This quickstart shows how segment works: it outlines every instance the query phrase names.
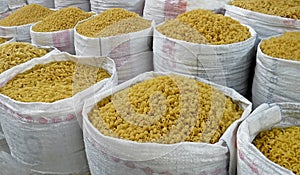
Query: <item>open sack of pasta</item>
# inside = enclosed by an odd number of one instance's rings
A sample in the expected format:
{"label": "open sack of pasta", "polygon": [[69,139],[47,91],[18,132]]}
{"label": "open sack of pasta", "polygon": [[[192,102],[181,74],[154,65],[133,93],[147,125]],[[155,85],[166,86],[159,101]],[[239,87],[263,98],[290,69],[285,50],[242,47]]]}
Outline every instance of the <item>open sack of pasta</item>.
{"label": "open sack of pasta", "polygon": [[55,47],[61,51],[67,52],[71,54],[75,54],[74,41],[74,28],[76,24],[80,21],[89,18],[94,14],[91,12],[86,12],[76,7],[66,7],[56,11],[45,18],[39,22],[33,25],[30,29],[31,42],[37,45]]}
{"label": "open sack of pasta", "polygon": [[10,14],[4,18],[0,20],[0,35],[3,36],[8,36],[15,37],[16,41],[30,42],[31,37],[30,36],[30,27],[35,23],[41,20],[54,12],[53,10],[37,4],[31,4],[20,8]]}
{"label": "open sack of pasta", "polygon": [[235,137],[237,128],[240,122],[247,117],[251,110],[251,103],[232,89],[218,85],[212,84],[208,81],[193,77],[181,76],[175,74],[147,72],[108,90],[97,94],[85,102],[83,110],[83,130],[88,163],[92,174],[100,174],[113,175],[117,174],[130,175],[155,174],[170,174],[177,175],[188,174],[192,175],[204,173],[209,174],[235,174],[236,164],[236,159]]}
{"label": "open sack of pasta", "polygon": [[237,172],[242,175],[247,174],[258,174],[287,175],[300,174],[300,157],[299,153],[300,139],[300,103],[274,103],[269,105],[265,103],[258,107],[253,112],[239,127],[237,135],[238,157]]}
{"label": "open sack of pasta", "polygon": [[33,171],[42,173],[53,174],[66,174],[83,173],[88,171],[82,136],[82,131],[76,118],[81,119],[81,112],[84,100],[92,96],[97,92],[109,88],[117,83],[116,71],[114,62],[110,58],[104,57],[77,57],[62,51],[61,53],[51,54],[40,59],[36,59],[9,70],[10,76],[0,76],[0,110],[5,114],[2,119],[2,128],[13,158],[29,166]]}
{"label": "open sack of pasta", "polygon": [[262,39],[267,38],[274,35],[278,35],[288,31],[300,31],[300,6],[298,0],[230,0],[229,5],[225,5],[226,12],[225,15],[233,18],[239,21],[243,24],[249,25],[257,32],[258,36],[258,42]]}
{"label": "open sack of pasta", "polygon": [[119,83],[126,81],[142,73],[153,70],[152,38],[154,22],[142,18],[137,13],[131,12],[122,8],[111,8],[78,23],[75,28],[74,35],[74,43],[76,55],[93,56],[107,56],[111,58],[115,61],[117,69]]}

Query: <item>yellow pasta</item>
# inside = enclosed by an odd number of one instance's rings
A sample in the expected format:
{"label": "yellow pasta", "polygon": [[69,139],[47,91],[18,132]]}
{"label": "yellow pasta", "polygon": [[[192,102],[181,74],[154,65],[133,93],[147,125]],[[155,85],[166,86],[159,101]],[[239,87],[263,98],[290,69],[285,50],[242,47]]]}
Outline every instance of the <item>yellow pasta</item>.
{"label": "yellow pasta", "polygon": [[292,126],[285,128],[273,128],[270,130],[260,132],[256,137],[253,142],[254,145],[269,159],[275,163],[288,169],[292,171],[296,174],[300,174],[300,156],[299,152],[300,144],[300,127],[296,126]]}
{"label": "yellow pasta", "polygon": [[285,59],[292,60],[300,61],[300,32],[294,31],[292,32],[286,32],[280,36],[278,37],[272,37],[268,39],[262,41],[260,47],[263,53],[270,56],[277,58],[281,58]]}
{"label": "yellow pasta", "polygon": [[[184,40],[189,42],[204,43],[215,44],[213,45],[229,44],[239,42],[246,40],[252,36],[248,28],[242,25],[237,21],[229,17],[224,16],[219,14],[216,14],[211,11],[207,10],[198,9],[186,12],[177,16],[175,22],[172,20],[167,21],[161,26],[157,27],[157,30],[167,36],[172,38]],[[198,34],[194,35],[195,31],[199,32]],[[176,27],[177,23],[181,24]],[[171,31],[170,28],[174,28]]]}
{"label": "yellow pasta", "polygon": [[235,6],[249,10],[258,12],[271,15],[279,16],[287,18],[298,19],[300,19],[300,1],[298,0],[234,0],[229,3]]}
{"label": "yellow pasta", "polygon": [[6,42],[7,41],[9,40],[5,38],[1,38],[0,36],[0,44],[2,44]]}
{"label": "yellow pasta", "polygon": [[32,30],[36,32],[51,32],[55,31],[64,30],[72,28],[74,28],[77,23],[78,22],[92,16],[92,13],[86,12],[76,7],[67,7],[59,10],[55,12],[43,19],[43,20],[32,27]]}
{"label": "yellow pasta", "polygon": [[130,12],[124,9],[120,8],[113,8],[105,11],[82,23],[79,24],[76,28],[76,30],[79,34],[90,37],[98,37],[99,33],[104,29],[109,26],[124,19],[126,19],[132,17],[138,17],[138,14],[134,13],[135,12]]}
{"label": "yellow pasta", "polygon": [[40,64],[35,66],[31,69],[17,75],[12,79],[4,86],[0,89],[0,93],[1,93],[15,100],[25,102],[46,102],[51,103],[63,99],[71,97],[75,94],[106,78],[111,77],[104,69],[100,68],[96,68],[92,66],[88,66],[80,64],[70,61],[56,61],[45,64]]}
{"label": "yellow pasta", "polygon": [[40,21],[41,20],[54,12],[54,11],[51,10],[47,8],[37,4],[29,4],[31,5],[27,5],[17,10],[8,16],[0,20],[0,26],[18,26],[22,25],[29,24]]}
{"label": "yellow pasta", "polygon": [[141,82],[118,92],[98,102],[97,106],[88,114],[89,119],[96,128],[104,135],[140,142],[171,143],[176,143],[185,141],[190,142],[195,142],[216,143],[229,126],[236,120],[241,117],[243,111],[237,104],[233,102],[231,98],[226,96],[221,92],[209,85],[195,80],[180,76],[161,76]]}
{"label": "yellow pasta", "polygon": [[34,46],[29,43],[21,42],[13,42],[11,43],[3,44],[0,48],[0,73],[1,73],[9,69],[22,63],[24,63],[34,58],[40,57],[48,53],[49,51],[48,49],[40,48]]}

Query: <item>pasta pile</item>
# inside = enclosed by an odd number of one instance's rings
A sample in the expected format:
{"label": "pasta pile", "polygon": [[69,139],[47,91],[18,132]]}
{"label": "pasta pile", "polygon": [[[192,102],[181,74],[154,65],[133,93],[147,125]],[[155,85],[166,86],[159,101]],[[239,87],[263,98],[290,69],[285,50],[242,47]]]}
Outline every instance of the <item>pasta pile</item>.
{"label": "pasta pile", "polygon": [[0,73],[1,73],[13,67],[26,62],[34,58],[40,57],[43,56],[49,52],[48,49],[40,48],[34,46],[29,43],[21,42],[14,42],[10,43],[4,44],[0,46]]}
{"label": "pasta pile", "polygon": [[300,61],[300,32],[299,32],[293,31],[295,32],[286,32],[280,36],[278,37],[272,37],[268,39],[262,41],[260,47],[263,53],[270,56],[277,58],[281,58],[291,60]]}
{"label": "pasta pile", "polygon": [[71,61],[56,61],[45,64],[40,64],[35,66],[31,69],[17,75],[12,79],[4,86],[0,89],[0,93],[1,93],[15,100],[23,102],[46,102],[51,103],[63,99],[71,97],[75,94],[92,85],[110,76],[104,69],[100,68],[96,68],[92,66],[81,65]]}
{"label": "pasta pile", "polygon": [[32,30],[36,32],[51,32],[73,28],[74,28],[77,23],[78,22],[92,16],[92,13],[86,12],[76,7],[67,7],[61,9],[57,11],[45,18],[43,20],[32,27]]}
{"label": "pasta pile", "polygon": [[130,33],[143,30],[148,28],[151,27],[151,22],[140,17],[131,17],[118,21],[120,22],[113,23],[112,25],[108,26],[102,30],[98,33],[97,37],[103,37],[114,36],[127,33]]}
{"label": "pasta pile", "polygon": [[5,43],[8,39],[5,38],[1,38],[0,36],[0,44],[1,44]]}
{"label": "pasta pile", "polygon": [[299,152],[300,144],[300,127],[296,126],[293,126],[285,128],[273,128],[267,131],[263,131],[258,134],[254,140],[253,143],[266,157],[275,163],[288,169],[292,171],[296,174],[300,174],[300,156]]}
{"label": "pasta pile", "polygon": [[134,85],[126,89],[120,91],[98,102],[88,115],[91,122],[102,134],[113,137],[140,142],[151,142],[168,144],[181,142],[185,141],[190,142],[195,142],[216,143],[229,126],[236,120],[240,118],[243,112],[241,108],[228,97],[218,90],[209,85],[195,80],[180,76],[170,75],[172,76],[160,76]]}
{"label": "pasta pile", "polygon": [[0,26],[17,26],[34,23],[39,21],[46,17],[54,12],[54,11],[51,10],[43,6],[36,4],[29,4],[31,5],[27,5],[17,10],[8,16],[0,20]]}
{"label": "pasta pile", "polygon": [[[251,37],[251,34],[248,28],[242,25],[237,21],[229,17],[226,17],[222,15],[213,13],[212,11],[199,9],[197,10],[192,10],[184,13],[177,16],[175,20],[171,20],[167,21],[162,25],[156,28],[159,32],[167,36],[172,38],[179,39],[190,42],[215,44],[213,45],[229,44],[244,41]],[[193,36],[197,30],[199,32],[193,37]],[[176,24],[181,24],[177,26]]]}
{"label": "pasta pile", "polygon": [[[105,11],[84,22],[80,23],[76,28],[76,31],[80,34],[89,37],[111,36],[119,34],[133,32],[141,30],[151,26],[151,23],[148,21],[143,19],[137,14],[133,12],[130,12],[124,9],[120,8],[113,8]],[[135,17],[133,20],[127,18],[132,18],[130,17]]]}
{"label": "pasta pile", "polygon": [[177,19],[172,19],[165,22],[165,23],[157,27],[157,30],[164,35],[168,36],[168,37],[180,40],[182,40],[195,43],[200,43],[198,44],[204,43],[208,43],[208,42],[205,38],[197,29],[193,28]]}
{"label": "pasta pile", "polygon": [[271,15],[279,16],[287,18],[298,19],[300,19],[300,0],[233,0],[233,1],[229,3],[235,6],[249,10],[258,12]]}

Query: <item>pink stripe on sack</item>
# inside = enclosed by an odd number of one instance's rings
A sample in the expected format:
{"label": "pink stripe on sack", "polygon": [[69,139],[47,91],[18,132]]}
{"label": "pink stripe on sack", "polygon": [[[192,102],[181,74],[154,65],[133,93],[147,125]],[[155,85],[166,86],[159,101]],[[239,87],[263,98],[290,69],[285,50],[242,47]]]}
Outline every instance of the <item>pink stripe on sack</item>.
{"label": "pink stripe on sack", "polygon": [[42,124],[46,124],[47,123],[47,119],[42,117],[40,118],[39,119],[39,123]]}
{"label": "pink stripe on sack", "polygon": [[67,122],[68,121],[72,120],[76,117],[72,114],[68,114],[66,118]]}
{"label": "pink stripe on sack", "polygon": [[170,66],[168,67],[175,68],[176,68],[176,61],[172,61],[170,60],[174,60],[175,51],[175,47],[176,43],[175,42],[170,40],[166,38],[165,38],[163,42],[163,46],[162,50],[164,54],[165,53],[169,59],[168,58],[168,63],[166,63]]}
{"label": "pink stripe on sack", "polygon": [[286,20],[284,20],[283,23],[287,26],[295,26],[296,22],[296,20],[290,19]]}
{"label": "pink stripe on sack", "polygon": [[187,8],[187,1],[185,0],[166,0],[164,6],[164,13],[165,19],[171,19],[175,18],[180,14],[185,12]]}
{"label": "pink stripe on sack", "polygon": [[54,32],[53,35],[53,40],[54,48],[55,46],[58,50],[63,51],[69,51],[72,47],[72,42],[70,36],[70,30],[64,30],[66,31]]}

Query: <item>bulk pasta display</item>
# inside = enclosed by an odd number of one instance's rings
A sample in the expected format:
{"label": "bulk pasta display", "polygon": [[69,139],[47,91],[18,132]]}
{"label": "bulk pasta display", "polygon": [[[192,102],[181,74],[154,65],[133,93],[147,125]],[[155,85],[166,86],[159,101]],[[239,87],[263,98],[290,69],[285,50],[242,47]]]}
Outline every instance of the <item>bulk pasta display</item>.
{"label": "bulk pasta display", "polygon": [[146,72],[109,90],[97,94],[92,98],[86,100],[83,109],[83,131],[87,157],[92,174],[122,174],[126,175],[155,174],[235,174],[235,156],[234,135],[236,127],[250,113],[251,103],[231,89],[211,83],[200,78],[184,76],[170,73]]}
{"label": "bulk pasta display", "polygon": [[[157,27],[157,30],[161,33],[167,36],[172,38],[184,40],[190,42],[202,43],[206,43],[215,45],[228,44],[244,41],[251,37],[251,33],[250,33],[248,28],[242,25],[237,21],[229,17],[225,17],[222,15],[214,13],[208,10],[203,10],[200,9],[196,10],[192,10],[184,13],[177,16],[175,20],[170,20]],[[185,37],[191,35],[196,32],[196,37]],[[189,30],[193,33],[186,34]],[[169,30],[170,28],[174,28],[173,30]],[[174,34],[174,29],[177,31]],[[196,31],[200,32],[197,35]]]}
{"label": "bulk pasta display", "polygon": [[234,0],[229,3],[229,4],[242,8],[249,10],[266,14],[279,16],[287,18],[296,19],[300,19],[300,1],[298,0],[276,0],[278,1],[270,0]]}
{"label": "bulk pasta display", "polygon": [[36,32],[51,32],[73,28],[74,28],[77,23],[78,22],[87,18],[93,15],[93,13],[86,12],[76,7],[67,7],[59,10],[53,13],[47,17],[43,19],[43,20],[32,27],[32,30]]}
{"label": "bulk pasta display", "polygon": [[298,74],[300,66],[300,31],[289,31],[291,32],[286,32],[280,35],[273,36],[262,40],[258,45],[257,54],[256,64],[253,81],[252,92],[252,100],[254,108],[263,103],[288,102],[299,102],[299,83],[298,79],[300,78],[299,74]]}
{"label": "bulk pasta display", "polygon": [[237,174],[241,175],[248,174],[258,174],[289,175],[296,175],[300,174],[300,157],[299,153],[300,139],[300,103],[281,102],[279,103],[272,103],[270,104],[264,103],[257,107],[241,124],[237,132]]}
{"label": "bulk pasta display", "polygon": [[300,145],[300,126],[291,126],[286,128],[273,128],[270,130],[260,132],[253,141],[253,144],[269,159],[275,163],[292,171],[296,174],[300,174],[300,156],[298,153]]}
{"label": "bulk pasta display", "polygon": [[122,8],[110,8],[88,19],[81,21],[76,25],[74,33],[74,43],[76,55],[97,56],[108,56],[113,59],[116,63],[118,75],[118,82],[121,83],[134,77],[144,72],[153,70],[153,64],[152,39],[154,22],[144,19],[135,13]]}
{"label": "bulk pasta display", "polygon": [[260,48],[263,53],[269,56],[276,58],[280,58],[289,60],[300,61],[300,32],[295,31],[293,32],[286,32],[283,34],[279,36],[270,38],[262,41],[260,45]]}
{"label": "bulk pasta display", "polygon": [[4,87],[0,88],[0,93],[10,97],[15,100],[25,102],[46,102],[50,103],[67,98],[71,97],[78,92],[89,87],[95,83],[111,76],[104,70],[100,68],[97,69],[91,66],[78,65],[74,62],[70,61],[62,61],[60,62],[53,62],[43,65],[37,65],[31,69],[19,74],[7,83]]}
{"label": "bulk pasta display", "polygon": [[[241,117],[243,110],[228,97],[224,96],[221,92],[204,83],[194,80],[178,76],[158,76],[158,77],[139,83],[121,91],[99,102],[94,110],[89,115],[91,122],[99,131],[105,135],[134,141],[143,142],[166,143],[164,144],[176,143],[185,141],[192,142],[199,142],[216,143],[229,126],[233,122]],[[155,118],[160,114],[162,114],[155,123],[151,123],[151,117]],[[131,108],[138,114],[132,113]],[[117,106],[117,104],[125,104],[122,106]],[[182,97],[181,93],[186,93]],[[186,89],[179,89],[183,87]],[[174,134],[169,134],[171,132]]]}
{"label": "bulk pasta display", "polygon": [[0,20],[0,26],[19,26],[32,23],[37,22],[41,20],[54,12],[54,11],[40,5],[36,4],[31,4],[23,7],[10,14],[10,15]]}
{"label": "bulk pasta display", "polygon": [[80,57],[69,54],[65,52],[46,54],[43,58],[33,59],[21,65],[16,66],[6,71],[6,75],[0,73],[0,112],[2,129],[13,158],[26,165],[32,172],[40,174],[84,174],[88,172],[88,168],[80,124],[82,117],[81,111],[85,100],[91,97],[97,92],[105,90],[117,84],[115,64],[109,57]]}
{"label": "bulk pasta display", "polygon": [[0,46],[0,60],[1,64],[0,65],[0,73],[1,73],[13,67],[14,66],[24,63],[34,58],[41,57],[47,54],[50,50],[50,49],[43,48],[39,48],[30,44],[31,43],[19,42],[11,42],[13,43],[8,43]]}
{"label": "bulk pasta display", "polygon": [[113,9],[109,9],[103,12],[84,22],[77,25],[76,30],[78,33],[84,36],[91,37],[98,37],[99,33],[104,29],[109,26],[122,20],[133,17],[138,17],[139,15],[133,12],[130,12],[124,9],[120,8],[111,8]]}
{"label": "bulk pasta display", "polygon": [[36,4],[31,4],[20,8],[15,11],[11,13],[6,17],[0,20],[0,36],[10,37],[14,37],[16,41],[29,42],[31,41],[30,31],[30,27],[35,23],[41,20],[51,14],[55,12],[54,11],[40,5]]}

